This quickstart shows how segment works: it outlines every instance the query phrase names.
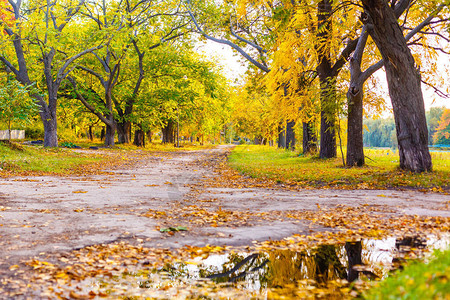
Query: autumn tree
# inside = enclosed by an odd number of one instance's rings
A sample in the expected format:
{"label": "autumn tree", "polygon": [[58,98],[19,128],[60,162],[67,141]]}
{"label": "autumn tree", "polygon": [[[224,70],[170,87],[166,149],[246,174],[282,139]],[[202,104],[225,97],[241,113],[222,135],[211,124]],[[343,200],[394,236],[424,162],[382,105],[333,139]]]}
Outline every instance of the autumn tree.
{"label": "autumn tree", "polygon": [[[73,62],[88,53],[102,46],[85,47],[90,44],[90,36],[83,35],[79,21],[76,25],[74,19],[79,12],[85,1],[66,1],[61,3],[47,1],[43,4],[39,1],[32,1],[26,2],[26,8],[23,7],[24,3],[20,0],[14,2],[10,0],[9,5],[9,11],[14,14],[15,24],[9,26],[6,22],[2,22],[13,48],[4,50],[0,56],[0,61],[13,72],[19,82],[28,86],[33,84],[30,72],[30,66],[40,66],[40,70],[33,67],[32,72],[39,70],[40,74],[34,73],[36,80],[43,78],[45,89],[45,97],[43,92],[32,94],[40,106],[40,113],[45,133],[44,146],[53,147],[58,146],[57,125],[57,117],[56,112],[58,99],[57,94],[62,82],[73,69]],[[83,49],[79,49],[80,44],[84,45]],[[40,83],[36,86],[40,89]],[[24,51],[29,48],[29,52]]]}
{"label": "autumn tree", "polygon": [[370,26],[370,34],[382,55],[395,118],[401,168],[415,172],[432,171],[432,162],[428,147],[428,136],[423,97],[421,89],[421,75],[415,64],[415,61],[408,46],[394,11],[386,2],[379,0],[362,0],[366,15],[363,21]]}
{"label": "autumn tree", "polygon": [[433,140],[434,144],[439,145],[450,145],[450,109],[446,109],[443,113],[439,122],[439,126],[436,128],[436,132],[434,133]]}
{"label": "autumn tree", "polygon": [[[87,82],[96,93],[101,96],[95,105],[84,99],[82,93],[77,93],[77,97],[106,125],[105,146],[114,146],[114,137],[117,129],[119,137],[119,142],[124,143],[130,142],[131,126],[130,118],[133,111],[134,104],[139,93],[143,79],[145,75],[144,58],[146,52],[167,43],[184,34],[184,28],[186,24],[183,20],[176,2],[169,1],[154,4],[140,1],[117,1],[108,3],[95,3],[89,4],[84,17],[90,20],[95,25],[91,28],[91,32],[104,32],[110,37],[107,45],[84,60],[84,64],[77,67],[79,71],[76,78],[72,76],[71,80],[76,91],[79,87],[78,81],[83,81],[83,76],[96,78],[97,83]],[[121,76],[125,62],[128,68],[134,67],[125,78]],[[95,12],[102,12],[100,18]]]}
{"label": "autumn tree", "polygon": [[[350,79],[349,88],[347,93],[348,103],[348,132],[347,155],[347,166],[364,165],[364,156],[362,132],[364,85],[368,78],[379,69],[383,67],[384,62],[382,59],[377,62],[373,61],[369,64],[362,59],[364,53],[368,52],[366,44],[369,34],[367,25],[362,27],[357,46],[350,60]],[[428,36],[435,36],[445,39],[445,34],[440,33],[443,25],[445,26],[446,19],[438,15],[445,7],[441,4],[437,6],[431,5],[425,11],[429,13],[424,15],[422,10],[423,6],[418,3],[412,3],[408,0],[403,0],[392,4],[394,14],[398,19],[407,8],[407,13],[403,19],[406,41],[414,40],[409,45],[421,45],[419,51],[423,53],[424,51],[435,52],[439,48],[433,48],[431,40],[426,38]],[[362,72],[362,63],[366,64],[366,69]],[[432,77],[436,77],[435,71],[431,70]],[[432,54],[427,56],[436,57]]]}
{"label": "autumn tree", "polygon": [[429,145],[434,144],[433,139],[435,134],[443,113],[445,111],[445,107],[431,107],[429,111],[426,112],[427,123],[428,127],[428,132],[429,142],[428,140]]}

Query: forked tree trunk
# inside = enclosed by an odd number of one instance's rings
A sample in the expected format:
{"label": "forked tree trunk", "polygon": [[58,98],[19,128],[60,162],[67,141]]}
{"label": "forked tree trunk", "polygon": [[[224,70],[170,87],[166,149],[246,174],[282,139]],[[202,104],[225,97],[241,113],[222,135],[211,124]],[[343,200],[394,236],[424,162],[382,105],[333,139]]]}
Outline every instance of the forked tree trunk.
{"label": "forked tree trunk", "polygon": [[393,10],[388,5],[384,0],[362,0],[363,5],[365,10],[368,15],[367,21],[371,28],[370,33],[378,48],[383,58],[387,79],[389,89],[389,93],[392,103],[396,127],[401,169],[416,172],[432,171],[432,162],[428,147],[428,132],[426,122],[424,103],[421,88],[421,80],[420,71],[416,69],[414,59],[408,47],[404,36]]}

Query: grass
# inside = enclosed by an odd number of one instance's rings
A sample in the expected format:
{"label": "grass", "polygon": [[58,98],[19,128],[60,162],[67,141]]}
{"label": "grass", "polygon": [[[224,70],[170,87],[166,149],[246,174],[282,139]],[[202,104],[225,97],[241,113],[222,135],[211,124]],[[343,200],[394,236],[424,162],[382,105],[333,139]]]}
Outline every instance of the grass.
{"label": "grass", "polygon": [[105,159],[98,155],[90,155],[74,152],[70,150],[62,148],[44,148],[41,146],[25,146],[0,142],[0,175],[8,175],[21,174],[29,172],[40,173],[63,174],[82,166],[94,164]]}
{"label": "grass", "polygon": [[416,188],[437,191],[450,190],[450,152],[432,152],[433,171],[419,174],[403,171],[398,168],[398,153],[388,149],[365,149],[365,155],[370,159],[366,159],[366,166],[351,168],[343,167],[341,158],[323,160],[313,156],[302,156],[297,153],[266,146],[241,145],[236,147],[232,152],[229,158],[229,162],[232,167],[243,173],[252,177],[271,180],[292,185],[319,187],[356,188]]}
{"label": "grass", "polygon": [[450,250],[435,253],[436,257],[428,263],[417,262],[407,265],[404,270],[396,273],[380,283],[364,294],[364,299],[372,300],[391,299],[421,299],[450,299]]}
{"label": "grass", "polygon": [[16,143],[0,142],[0,176],[23,175],[34,173],[34,175],[43,174],[58,174],[60,175],[72,173],[90,173],[106,169],[110,166],[119,164],[122,160],[126,160],[126,154],[131,154],[135,151],[150,152],[163,152],[190,151],[213,148],[215,145],[209,145],[201,146],[189,144],[183,144],[183,147],[178,148],[170,144],[151,143],[147,144],[145,148],[135,146],[131,144],[117,144],[112,148],[103,148],[102,142],[94,142],[83,140],[73,142],[61,141],[59,145],[64,146],[72,147],[76,145],[86,149],[92,146],[97,147],[104,151],[81,153],[65,147],[53,148],[45,148],[41,146],[29,146]]}

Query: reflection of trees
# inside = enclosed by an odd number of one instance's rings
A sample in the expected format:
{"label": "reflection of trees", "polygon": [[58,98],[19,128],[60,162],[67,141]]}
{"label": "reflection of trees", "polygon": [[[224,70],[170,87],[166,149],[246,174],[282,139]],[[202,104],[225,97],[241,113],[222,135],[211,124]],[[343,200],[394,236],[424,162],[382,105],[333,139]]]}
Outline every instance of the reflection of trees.
{"label": "reflection of trees", "polygon": [[347,279],[347,273],[344,267],[336,254],[337,246],[333,245],[322,245],[317,248],[314,258],[316,265],[315,280],[319,283],[325,283],[330,280],[341,279]]}
{"label": "reflection of trees", "polygon": [[249,274],[253,273],[263,268],[267,264],[268,260],[264,258],[259,254],[255,253],[250,255],[238,262],[230,269],[220,273],[212,274],[206,276],[206,278],[213,279],[223,279],[217,281],[221,282],[227,281],[230,282],[235,282],[242,278],[244,278]]}
{"label": "reflection of trees", "polygon": [[405,257],[416,249],[425,249],[427,246],[427,242],[425,238],[418,236],[407,236],[405,237],[397,238],[395,243],[395,247],[397,252],[392,261],[393,265],[395,269],[403,269],[403,265],[406,261]]}
{"label": "reflection of trees", "polygon": [[347,280],[350,282],[355,281],[358,277],[359,272],[355,269],[355,266],[360,265],[362,265],[362,245],[361,241],[356,241],[358,242],[346,242],[345,244],[345,248],[347,255],[348,261],[347,276]]}
{"label": "reflection of trees", "polygon": [[[330,280],[343,279],[347,279],[347,272],[345,267],[341,262],[337,254],[342,247],[334,245],[322,245],[311,251],[296,252],[288,250],[275,250],[261,254],[252,254],[245,257],[241,255],[234,254],[229,256],[229,261],[222,265],[222,271],[218,272],[214,270],[206,268],[200,269],[200,276],[204,278],[208,278],[218,282],[234,282],[242,280],[248,280],[250,275],[263,286],[270,288],[278,288],[293,284],[296,285],[298,281],[306,279],[313,279],[318,283],[325,284]],[[359,250],[359,257],[361,254],[361,250]]]}

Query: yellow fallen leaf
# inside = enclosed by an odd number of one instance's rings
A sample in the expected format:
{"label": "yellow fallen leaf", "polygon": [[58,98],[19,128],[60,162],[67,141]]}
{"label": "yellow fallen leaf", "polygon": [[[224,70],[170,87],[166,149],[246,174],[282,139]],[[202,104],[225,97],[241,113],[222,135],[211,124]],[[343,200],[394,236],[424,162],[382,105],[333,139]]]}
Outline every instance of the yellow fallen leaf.
{"label": "yellow fallen leaf", "polygon": [[87,193],[87,191],[79,190],[75,191],[71,192],[73,193]]}

